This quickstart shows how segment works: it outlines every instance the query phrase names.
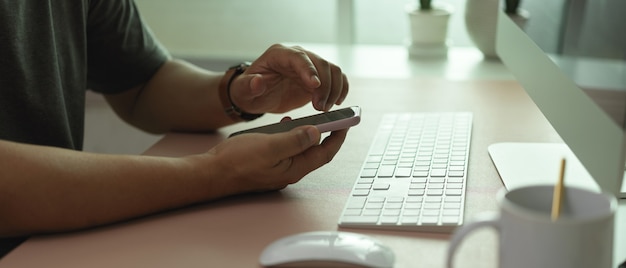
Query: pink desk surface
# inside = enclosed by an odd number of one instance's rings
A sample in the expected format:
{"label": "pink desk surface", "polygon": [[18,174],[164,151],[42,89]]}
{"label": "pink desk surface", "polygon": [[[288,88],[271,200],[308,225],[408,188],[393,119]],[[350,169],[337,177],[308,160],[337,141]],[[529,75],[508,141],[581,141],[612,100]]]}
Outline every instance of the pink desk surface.
{"label": "pink desk surface", "polygon": [[[258,257],[267,244],[284,236],[300,232],[319,230],[337,230],[338,217],[368,149],[381,115],[386,112],[473,111],[474,122],[466,206],[466,221],[479,212],[496,209],[495,193],[502,188],[502,183],[487,153],[487,146],[495,142],[510,141],[559,141],[558,137],[519,85],[510,81],[468,81],[458,82],[416,79],[390,80],[356,78],[351,80],[351,92],[345,105],[360,105],[363,110],[362,123],[351,130],[341,151],[331,163],[310,174],[298,183],[278,192],[233,197],[211,203],[201,204],[94,229],[70,233],[33,237],[0,261],[0,267],[152,267],[259,267]],[[376,231],[361,229],[339,229],[371,235],[393,248],[397,259],[395,267],[444,267],[449,234],[441,234],[398,231]],[[170,133],[144,153],[150,155],[175,156],[203,152],[234,130],[250,127],[241,123],[213,135],[185,134]],[[456,257],[456,263],[464,267],[496,267],[496,235],[492,230],[476,232],[465,241]],[[270,116],[256,123],[263,123],[276,119]]]}

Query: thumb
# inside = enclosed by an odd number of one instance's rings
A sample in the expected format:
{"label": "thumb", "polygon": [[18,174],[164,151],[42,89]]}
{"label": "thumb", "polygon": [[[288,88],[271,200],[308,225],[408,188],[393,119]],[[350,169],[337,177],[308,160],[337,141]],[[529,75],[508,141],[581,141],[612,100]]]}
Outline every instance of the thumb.
{"label": "thumb", "polygon": [[303,127],[298,127],[286,132],[275,135],[275,139],[273,140],[275,151],[278,157],[282,159],[283,158],[291,157],[300,153],[304,151],[312,146],[319,144],[320,139],[321,135],[319,131],[316,127],[312,126],[301,126]]}
{"label": "thumb", "polygon": [[248,80],[247,82],[250,89],[250,96],[255,97],[257,97],[261,95],[266,92],[267,87],[262,75],[260,74],[250,74],[252,75],[248,75],[245,77],[249,79]]}
{"label": "thumb", "polygon": [[266,86],[263,80],[263,76],[260,74],[242,74],[233,81],[231,85],[230,92],[231,96],[239,100],[241,96],[245,96],[246,99],[250,99],[262,95],[266,90]]}

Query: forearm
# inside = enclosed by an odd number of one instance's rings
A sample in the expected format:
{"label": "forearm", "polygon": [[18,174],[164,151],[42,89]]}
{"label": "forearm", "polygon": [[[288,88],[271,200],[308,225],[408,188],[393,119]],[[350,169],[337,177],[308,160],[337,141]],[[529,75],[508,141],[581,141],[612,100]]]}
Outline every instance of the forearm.
{"label": "forearm", "polygon": [[298,181],[310,172],[329,162],[338,151],[346,136],[347,130],[333,132],[320,143],[320,134],[317,128],[306,125],[287,132],[270,135],[258,134],[241,135],[228,139],[212,148],[206,153],[177,158],[93,154],[57,148],[22,144],[0,140],[0,237],[75,230],[114,222],[169,209],[237,194],[281,189]]}
{"label": "forearm", "polygon": [[56,148],[19,144],[0,140],[0,220],[0,236],[16,235],[71,230],[109,223],[218,197],[222,194],[214,190],[206,179],[197,177],[202,173],[216,170],[210,166],[202,172],[196,172],[188,159],[182,158],[163,158],[140,156],[124,156],[92,154]]}
{"label": "forearm", "polygon": [[121,94],[106,96],[113,109],[124,119],[131,124],[150,132],[160,133],[170,131],[211,131],[235,122],[225,115],[219,96],[218,87],[223,73],[204,70],[184,61],[170,60],[163,65],[147,83]]}

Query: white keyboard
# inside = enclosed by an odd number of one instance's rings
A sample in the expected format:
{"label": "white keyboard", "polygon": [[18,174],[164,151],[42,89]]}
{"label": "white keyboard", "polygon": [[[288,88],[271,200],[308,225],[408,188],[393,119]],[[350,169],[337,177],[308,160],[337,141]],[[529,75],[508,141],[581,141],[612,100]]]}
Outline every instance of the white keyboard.
{"label": "white keyboard", "polygon": [[339,227],[370,228],[438,232],[450,232],[463,223],[468,160],[473,116],[468,112],[455,112],[453,113],[409,113],[387,114],[383,117],[369,152],[339,220]]}

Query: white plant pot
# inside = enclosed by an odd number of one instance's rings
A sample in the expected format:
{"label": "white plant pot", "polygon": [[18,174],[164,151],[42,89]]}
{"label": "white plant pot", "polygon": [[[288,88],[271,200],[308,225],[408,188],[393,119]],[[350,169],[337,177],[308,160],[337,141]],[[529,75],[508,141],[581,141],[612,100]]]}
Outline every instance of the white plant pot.
{"label": "white plant pot", "polygon": [[447,54],[448,24],[453,11],[452,6],[439,4],[428,11],[420,10],[414,5],[407,6],[407,12],[410,24],[410,34],[411,38],[408,47],[409,55],[413,57],[423,57],[442,56]]}

